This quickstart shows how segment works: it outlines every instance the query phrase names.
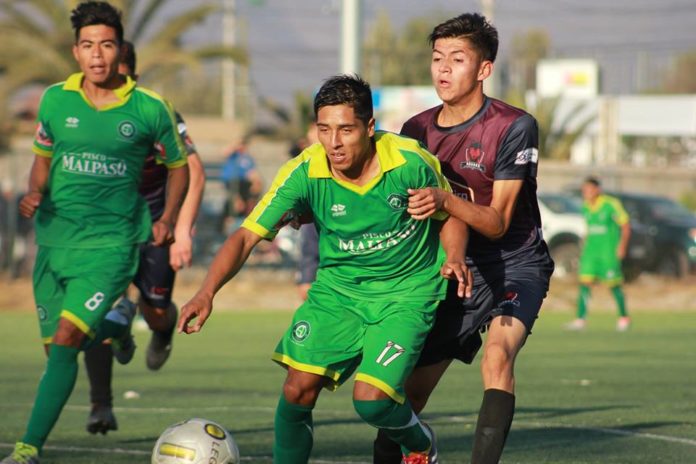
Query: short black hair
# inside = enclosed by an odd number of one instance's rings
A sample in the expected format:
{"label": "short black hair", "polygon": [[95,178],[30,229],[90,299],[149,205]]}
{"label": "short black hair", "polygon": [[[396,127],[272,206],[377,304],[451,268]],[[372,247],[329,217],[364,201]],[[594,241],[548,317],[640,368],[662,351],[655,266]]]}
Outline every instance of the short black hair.
{"label": "short black hair", "polygon": [[326,80],[317,93],[314,99],[314,113],[318,116],[319,109],[325,106],[329,106],[345,104],[353,108],[356,117],[367,125],[373,116],[373,107],[371,90],[369,84],[357,75],[344,75],[331,76]]}
{"label": "short black hair", "polygon": [[137,74],[136,69],[137,61],[137,57],[134,45],[133,43],[125,39],[122,44],[122,51],[121,62],[130,68],[131,77]]}
{"label": "short black hair", "polygon": [[450,19],[436,26],[431,33],[428,38],[431,47],[434,47],[435,41],[439,39],[450,38],[459,38],[469,40],[475,50],[483,60],[494,62],[496,58],[499,44],[497,29],[482,15],[475,13],[466,13]]}
{"label": "short black hair", "polygon": [[94,25],[104,25],[115,29],[119,46],[123,41],[124,34],[120,11],[107,2],[101,1],[87,1],[79,4],[71,13],[71,22],[74,30],[76,43],[78,41],[81,28]]}
{"label": "short black hair", "polygon": [[601,187],[601,183],[600,183],[599,179],[593,176],[589,176],[585,178],[584,183],[587,184],[591,184],[595,186],[596,187]]}

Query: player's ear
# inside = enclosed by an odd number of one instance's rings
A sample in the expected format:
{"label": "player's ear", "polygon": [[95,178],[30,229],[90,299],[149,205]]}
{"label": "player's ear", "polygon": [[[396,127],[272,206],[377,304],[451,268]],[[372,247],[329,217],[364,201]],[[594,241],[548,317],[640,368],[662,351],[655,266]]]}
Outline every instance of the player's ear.
{"label": "player's ear", "polygon": [[492,61],[487,60],[483,60],[480,65],[478,74],[477,78],[479,81],[483,81],[487,78],[492,74],[494,65]]}
{"label": "player's ear", "polygon": [[369,137],[373,137],[375,132],[375,119],[374,117],[370,119],[367,124],[367,132]]}
{"label": "player's ear", "polygon": [[72,48],[72,51],[74,59],[79,63],[78,47],[79,46],[75,43]]}

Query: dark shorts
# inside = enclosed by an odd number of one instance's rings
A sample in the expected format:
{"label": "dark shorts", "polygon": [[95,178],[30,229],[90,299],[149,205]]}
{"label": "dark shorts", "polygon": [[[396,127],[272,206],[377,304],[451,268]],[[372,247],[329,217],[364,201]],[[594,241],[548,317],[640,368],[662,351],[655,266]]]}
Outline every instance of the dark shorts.
{"label": "dark shorts", "polygon": [[176,273],[169,263],[169,246],[155,246],[151,244],[143,244],[140,250],[140,262],[136,276],[132,282],[139,290],[143,299],[148,305],[159,308],[167,308],[171,303],[173,287]]}
{"label": "dark shorts", "polygon": [[541,243],[536,250],[503,262],[489,263],[479,266],[470,266],[474,279],[472,297],[463,299],[456,296],[456,282],[450,283],[446,300],[442,301],[438,308],[434,327],[429,334],[417,365],[427,366],[449,359],[457,359],[466,363],[471,363],[482,344],[481,333],[485,331],[493,318],[502,315],[512,316],[524,323],[529,334],[531,331],[549,287],[549,282],[554,266],[545,244]]}

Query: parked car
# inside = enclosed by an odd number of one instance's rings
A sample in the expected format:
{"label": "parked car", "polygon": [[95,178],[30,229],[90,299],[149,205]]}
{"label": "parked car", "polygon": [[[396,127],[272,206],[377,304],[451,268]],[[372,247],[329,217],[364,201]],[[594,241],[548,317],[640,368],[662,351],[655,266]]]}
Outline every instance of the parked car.
{"label": "parked car", "polygon": [[642,260],[644,270],[663,275],[680,278],[696,271],[696,215],[673,200],[662,196],[633,193],[608,192],[609,194],[619,198],[631,218],[632,230],[636,230],[644,238],[645,254]]}
{"label": "parked car", "polygon": [[[542,231],[555,264],[554,277],[563,278],[577,275],[582,242],[586,233],[586,225],[581,209],[582,201],[579,195],[564,193],[538,193],[540,213],[542,220]],[[631,281],[637,278],[648,266],[648,256],[652,247],[653,238],[646,232],[644,224],[631,220],[631,227],[632,232],[626,256],[622,264],[624,276],[627,281]]]}
{"label": "parked car", "polygon": [[542,232],[548,246],[555,265],[554,277],[565,278],[576,274],[580,252],[581,242],[586,232],[586,227],[584,219],[581,213],[580,200],[572,196],[561,193],[539,193],[538,195],[540,213],[542,221]]}

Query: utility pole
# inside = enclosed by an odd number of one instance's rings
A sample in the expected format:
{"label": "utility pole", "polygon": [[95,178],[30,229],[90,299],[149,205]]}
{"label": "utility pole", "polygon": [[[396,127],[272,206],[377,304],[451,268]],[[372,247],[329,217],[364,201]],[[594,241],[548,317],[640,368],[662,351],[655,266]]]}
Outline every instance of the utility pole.
{"label": "utility pole", "polygon": [[340,71],[344,74],[360,72],[360,62],[361,40],[362,36],[361,31],[361,6],[362,0],[343,0],[342,4],[341,29],[341,67]]}
{"label": "utility pole", "polygon": [[[497,97],[498,87],[498,72],[496,71],[494,65],[494,71],[484,82],[484,93],[488,96]],[[495,0],[481,0],[481,9],[482,13],[491,24],[493,24],[494,20]]]}
{"label": "utility pole", "polygon": [[[230,58],[224,58],[222,62],[222,117],[226,120],[232,120],[236,118],[236,67],[234,61]],[[236,45],[236,0],[223,0],[222,42],[224,46],[231,47]]]}

